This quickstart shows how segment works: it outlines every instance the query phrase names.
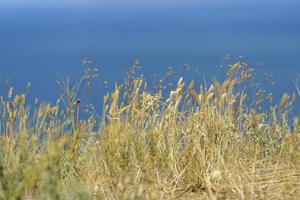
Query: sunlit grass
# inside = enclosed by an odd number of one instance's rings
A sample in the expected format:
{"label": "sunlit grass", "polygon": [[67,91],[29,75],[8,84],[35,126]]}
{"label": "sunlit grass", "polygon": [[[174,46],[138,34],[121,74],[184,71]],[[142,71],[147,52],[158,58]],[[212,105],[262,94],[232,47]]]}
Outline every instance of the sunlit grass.
{"label": "sunlit grass", "polygon": [[[71,89],[68,81],[61,80],[62,95],[56,105],[36,103],[31,109],[26,104],[26,94],[15,95],[12,87],[0,100],[1,135],[0,146],[0,198],[5,199],[214,199],[297,199],[300,195],[300,123],[298,118],[291,116],[291,109],[296,99],[294,95],[283,94],[281,101],[275,107],[271,102],[273,97],[262,89],[255,94],[253,101],[249,103],[249,90],[245,86],[253,75],[253,69],[239,62],[228,68],[226,79],[222,82],[213,81],[210,86],[195,87],[194,82],[186,83],[181,77],[166,98],[161,92],[164,79],[157,84],[154,91],[149,89],[143,77],[133,78],[130,70],[124,84],[116,86],[114,91],[103,97],[103,115],[97,120],[92,115],[88,118],[80,116],[81,102],[74,93],[81,85],[84,80],[95,76],[94,71],[86,71],[79,84]],[[173,73],[171,67],[167,73]]]}

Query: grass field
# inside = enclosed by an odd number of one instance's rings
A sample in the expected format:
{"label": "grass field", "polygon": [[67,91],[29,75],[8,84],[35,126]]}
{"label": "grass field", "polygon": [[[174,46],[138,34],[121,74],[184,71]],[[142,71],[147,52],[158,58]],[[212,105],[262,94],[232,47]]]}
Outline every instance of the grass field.
{"label": "grass field", "polygon": [[176,87],[165,97],[160,90],[151,93],[145,81],[141,78],[128,79],[103,98],[103,113],[100,120],[92,116],[82,117],[80,100],[76,100],[75,92],[64,83],[64,97],[55,105],[38,103],[26,107],[26,94],[15,95],[12,88],[0,100],[0,133],[0,197],[7,200],[22,199],[229,199],[300,199],[300,124],[299,119],[291,115],[291,110],[296,102],[296,95],[283,94],[281,101],[276,104],[272,103],[272,95],[261,89],[251,99],[249,90],[246,86],[253,75],[253,70],[246,65],[238,62],[228,68],[226,78],[223,82],[212,81],[212,85],[196,87],[193,82],[184,84],[183,79],[179,79]]}

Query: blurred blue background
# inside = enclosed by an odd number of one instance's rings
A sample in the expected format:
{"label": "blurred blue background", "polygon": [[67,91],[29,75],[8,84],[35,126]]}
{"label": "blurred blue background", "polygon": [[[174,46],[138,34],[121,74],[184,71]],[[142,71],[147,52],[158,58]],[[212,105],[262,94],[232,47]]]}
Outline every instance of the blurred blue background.
{"label": "blurred blue background", "polygon": [[[124,79],[127,70],[135,59],[140,59],[143,72],[150,82],[154,73],[163,76],[168,66],[172,66],[174,70],[180,72],[184,64],[188,64],[197,69],[209,79],[213,77],[222,77],[220,66],[228,53],[233,61],[243,56],[242,60],[263,63],[259,70],[260,75],[267,73],[273,73],[273,80],[277,82],[270,90],[275,93],[275,99],[279,99],[281,93],[295,91],[292,80],[300,73],[300,4],[296,1],[226,1],[191,1],[187,3],[179,1],[129,1],[116,1],[112,3],[93,1],[52,1],[40,3],[33,0],[29,2],[14,0],[0,2],[0,77],[1,85],[8,78],[17,91],[24,91],[27,82],[31,82],[30,98],[38,97],[45,100],[53,101],[57,99],[56,79],[60,76],[76,77],[82,68],[80,61],[84,56],[93,61],[93,66],[100,68],[100,81],[94,84],[93,92],[97,94],[93,101],[100,101],[105,89],[101,85],[102,81],[107,80],[112,86],[115,81],[119,82]],[[186,75],[190,78],[194,75],[192,70],[190,75]]]}

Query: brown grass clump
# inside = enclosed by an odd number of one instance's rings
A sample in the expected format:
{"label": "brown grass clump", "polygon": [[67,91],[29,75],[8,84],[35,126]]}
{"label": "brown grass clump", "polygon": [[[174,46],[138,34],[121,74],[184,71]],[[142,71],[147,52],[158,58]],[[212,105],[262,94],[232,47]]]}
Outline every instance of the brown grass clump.
{"label": "brown grass clump", "polygon": [[296,96],[283,95],[281,102],[276,106],[269,105],[265,110],[259,108],[261,104],[269,102],[271,97],[262,90],[257,92],[254,103],[246,103],[249,95],[246,89],[239,86],[252,77],[253,71],[240,62],[229,67],[226,80],[221,83],[214,81],[207,90],[202,86],[197,90],[192,82],[186,85],[181,77],[176,88],[169,93],[168,97],[164,98],[160,90],[155,93],[150,93],[143,78],[127,79],[124,85],[116,86],[115,91],[104,96],[103,114],[100,121],[96,121],[91,117],[86,120],[80,117],[80,100],[76,100],[73,90],[66,87],[66,109],[59,105],[41,104],[30,110],[25,103],[26,95],[14,95],[12,87],[7,96],[0,99],[1,136],[0,145],[0,198],[9,200],[20,199],[297,199],[300,195],[300,127],[299,119],[290,117],[290,111]]}

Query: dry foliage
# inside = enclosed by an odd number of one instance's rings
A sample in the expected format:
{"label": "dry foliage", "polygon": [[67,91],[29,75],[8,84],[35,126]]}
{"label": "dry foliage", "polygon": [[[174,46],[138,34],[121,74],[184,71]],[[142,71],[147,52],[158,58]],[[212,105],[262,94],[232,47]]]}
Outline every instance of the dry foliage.
{"label": "dry foliage", "polygon": [[22,199],[297,199],[300,195],[300,124],[298,118],[290,117],[290,111],[296,96],[283,95],[281,102],[275,107],[270,103],[261,110],[260,105],[270,101],[272,95],[265,95],[263,90],[258,91],[252,104],[247,103],[248,92],[239,87],[254,74],[252,70],[241,63],[236,63],[229,68],[226,80],[221,83],[215,81],[206,89],[202,86],[196,90],[193,82],[186,86],[182,78],[178,82],[177,87],[169,93],[168,97],[164,98],[160,90],[153,94],[147,89],[147,85],[142,78],[128,79],[124,85],[117,86],[114,92],[108,94],[104,97],[103,114],[100,121],[95,121],[92,117],[87,120],[80,118],[80,101],[74,102],[75,98],[71,90],[67,90],[66,108],[61,107],[59,103],[55,105],[45,104],[38,104],[31,111],[25,102],[26,95],[14,95],[11,87],[7,96],[0,98],[1,135],[0,146],[0,197],[7,200]]}

